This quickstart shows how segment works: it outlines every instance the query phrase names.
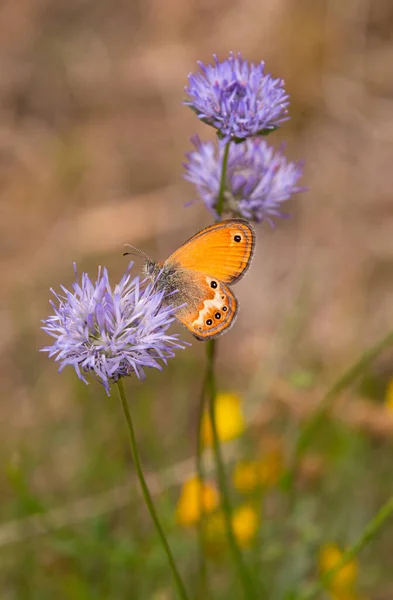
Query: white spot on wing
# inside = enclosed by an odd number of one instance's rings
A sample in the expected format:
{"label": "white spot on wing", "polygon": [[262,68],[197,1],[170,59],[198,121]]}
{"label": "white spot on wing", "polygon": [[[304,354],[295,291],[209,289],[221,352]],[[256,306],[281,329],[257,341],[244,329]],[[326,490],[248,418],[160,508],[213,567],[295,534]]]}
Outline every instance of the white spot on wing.
{"label": "white spot on wing", "polygon": [[[220,283],[218,282],[218,284],[215,290],[215,294],[213,299],[208,299],[203,302],[203,308],[200,310],[198,319],[193,322],[193,326],[198,327],[205,327],[205,321],[206,317],[211,313],[211,309],[221,310],[222,305],[225,300],[223,301],[221,297],[224,293],[221,289]],[[210,287],[211,281],[216,281],[206,276],[206,280]]]}

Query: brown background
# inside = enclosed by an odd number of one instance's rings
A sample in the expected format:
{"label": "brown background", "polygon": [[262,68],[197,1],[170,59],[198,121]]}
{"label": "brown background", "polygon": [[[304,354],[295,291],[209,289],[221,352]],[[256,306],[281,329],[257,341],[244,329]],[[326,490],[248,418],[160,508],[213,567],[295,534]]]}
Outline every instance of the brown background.
{"label": "brown background", "polygon": [[[337,372],[391,326],[392,314],[393,207],[392,198],[393,134],[393,4],[387,0],[314,1],[308,0],[240,1],[73,1],[58,3],[45,0],[3,0],[0,7],[0,238],[1,296],[0,329],[1,417],[8,435],[32,427],[40,412],[33,389],[52,402],[62,386],[53,364],[37,351],[48,341],[38,325],[49,314],[49,286],[71,285],[73,260],[93,277],[98,264],[108,265],[114,282],[120,278],[126,264],[121,254],[125,242],[137,245],[157,258],[164,258],[197,229],[212,220],[200,201],[185,209],[184,204],[197,197],[194,188],[182,179],[182,161],[195,131],[204,139],[214,133],[181,104],[187,74],[196,68],[196,60],[210,61],[213,52],[225,59],[229,50],[240,51],[252,61],[266,60],[266,70],[284,79],[291,98],[290,121],[268,141],[278,145],[285,139],[288,157],[306,162],[302,183],[310,190],[287,203],[292,219],[279,222],[273,232],[266,223],[259,226],[256,257],[247,278],[236,288],[242,308],[238,324],[221,342],[220,358],[241,374],[255,375],[271,354],[278,332],[293,315],[301,320],[293,361],[299,365],[318,364],[324,370]],[[186,352],[202,354],[201,346],[196,342]]]}

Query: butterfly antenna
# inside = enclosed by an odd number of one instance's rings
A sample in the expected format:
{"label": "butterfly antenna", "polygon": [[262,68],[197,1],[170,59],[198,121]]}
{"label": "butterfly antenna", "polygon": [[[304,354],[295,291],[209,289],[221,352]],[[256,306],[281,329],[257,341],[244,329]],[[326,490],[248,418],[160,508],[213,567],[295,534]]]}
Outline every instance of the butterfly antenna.
{"label": "butterfly antenna", "polygon": [[133,251],[128,251],[123,253],[123,256],[130,255],[143,257],[146,261],[150,260],[150,259],[147,254],[138,248],[133,246],[129,244],[125,244],[125,246],[131,249]]}

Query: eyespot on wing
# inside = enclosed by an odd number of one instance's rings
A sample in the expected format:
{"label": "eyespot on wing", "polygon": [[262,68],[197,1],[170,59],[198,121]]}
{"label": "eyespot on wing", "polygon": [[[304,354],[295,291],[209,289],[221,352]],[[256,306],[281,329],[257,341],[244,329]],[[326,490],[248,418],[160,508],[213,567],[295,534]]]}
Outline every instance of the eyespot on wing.
{"label": "eyespot on wing", "polygon": [[251,263],[255,247],[255,232],[251,224],[244,219],[229,219],[209,226],[197,233],[187,241],[167,259],[166,263],[176,263],[182,268],[200,272],[226,283],[234,283],[244,275]]}
{"label": "eyespot on wing", "polygon": [[[203,294],[197,305],[193,306],[188,305],[180,309],[176,316],[179,321],[199,340],[207,340],[217,337],[226,331],[232,326],[236,319],[239,305],[235,296],[231,290],[223,283],[209,277],[204,276]],[[217,286],[212,286],[212,283],[217,284]]]}

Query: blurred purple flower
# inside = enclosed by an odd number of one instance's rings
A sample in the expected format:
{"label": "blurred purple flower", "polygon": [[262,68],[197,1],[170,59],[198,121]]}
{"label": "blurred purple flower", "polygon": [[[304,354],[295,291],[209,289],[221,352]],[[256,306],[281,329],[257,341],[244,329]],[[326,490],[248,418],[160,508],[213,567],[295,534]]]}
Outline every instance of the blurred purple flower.
{"label": "blurred purple flower", "polygon": [[76,280],[72,292],[62,286],[63,294],[59,295],[52,290],[57,302],[50,301],[54,311],[53,315],[43,321],[42,329],[55,339],[53,344],[43,349],[60,364],[59,372],[67,365],[73,366],[79,378],[87,384],[84,374],[91,372],[103,385],[109,395],[110,382],[115,382],[121,377],[135,373],[138,378],[144,378],[144,367],[152,367],[161,369],[160,360],[165,363],[167,358],[174,356],[174,348],[184,348],[177,335],[167,335],[166,331],[174,319],[175,308],[162,304],[163,292],[155,291],[152,283],[141,289],[139,276],[131,280],[130,274],[132,262],[118,285],[112,290],[109,281],[107,269],[99,267],[97,280],[94,284],[84,272],[80,284],[75,267]]}
{"label": "blurred purple flower", "polygon": [[214,65],[205,65],[199,61],[200,72],[188,74],[189,83],[185,90],[190,99],[184,102],[194,110],[202,121],[216,128],[225,139],[242,139],[259,134],[265,134],[276,128],[284,121],[288,119],[288,113],[289,97],[284,88],[284,81],[280,79],[275,79],[269,74],[264,73],[264,61],[256,65],[243,59],[240,53],[236,56],[230,51],[229,58],[221,62],[213,55]]}
{"label": "blurred purple flower", "polygon": [[[223,212],[236,216],[241,216],[253,221],[260,222],[265,219],[272,225],[272,216],[282,217],[286,216],[281,210],[281,203],[289,199],[291,195],[307,189],[296,184],[302,175],[302,163],[289,162],[283,154],[283,149],[276,150],[260,138],[252,138],[238,144],[231,144],[229,150],[224,196]],[[219,192],[225,142],[219,141],[217,146],[212,141],[203,142],[196,136],[191,139],[196,149],[186,155],[188,160],[184,165],[186,171],[185,178],[194,184],[206,206],[217,219],[218,215],[216,209]]]}

